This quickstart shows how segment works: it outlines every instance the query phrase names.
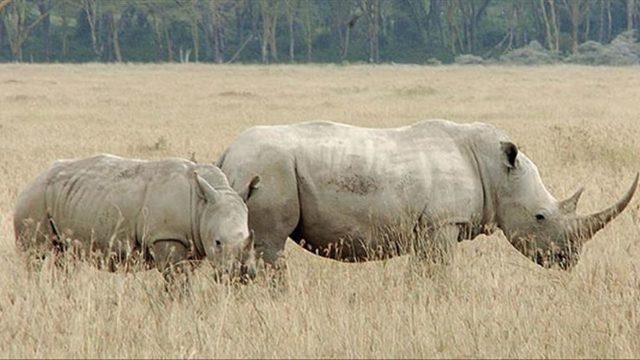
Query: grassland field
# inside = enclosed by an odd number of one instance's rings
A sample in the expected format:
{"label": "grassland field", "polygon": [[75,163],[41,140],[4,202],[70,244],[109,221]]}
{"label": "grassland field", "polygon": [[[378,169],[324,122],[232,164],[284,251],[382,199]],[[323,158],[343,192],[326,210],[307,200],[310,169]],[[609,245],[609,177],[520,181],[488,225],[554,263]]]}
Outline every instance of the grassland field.
{"label": "grassland field", "polygon": [[30,276],[15,248],[11,213],[19,190],[56,159],[86,156],[104,152],[136,158],[194,157],[201,162],[213,162],[241,131],[253,125],[291,123],[312,120],[329,120],[370,127],[395,127],[430,118],[444,118],[460,122],[483,121],[503,128],[538,167],[547,186],[559,199],[570,195],[580,185],[587,187],[578,211],[584,213],[602,209],[622,195],[640,167],[640,72],[637,67],[619,68],[565,66],[537,67],[322,66],[108,65],[0,65],[0,357],[526,357],[640,357],[640,249],[639,200],[586,245],[578,266],[571,272],[542,269],[515,251],[500,232],[458,244],[456,258],[443,277],[407,277],[407,258],[361,264],[345,264],[317,257],[289,242],[287,249],[289,291],[275,294],[263,283],[236,289],[212,282],[206,266],[196,270],[192,297],[171,302],[163,292],[161,275],[155,270],[141,273],[105,273],[81,264],[73,273],[63,273],[51,265]]}

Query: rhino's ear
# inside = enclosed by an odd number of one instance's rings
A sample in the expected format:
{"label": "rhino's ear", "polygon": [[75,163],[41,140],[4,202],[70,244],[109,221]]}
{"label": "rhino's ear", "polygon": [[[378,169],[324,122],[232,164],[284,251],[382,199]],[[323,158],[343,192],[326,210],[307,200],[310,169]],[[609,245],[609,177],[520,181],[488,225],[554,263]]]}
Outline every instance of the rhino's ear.
{"label": "rhino's ear", "polygon": [[516,145],[510,142],[500,142],[501,148],[504,155],[504,162],[508,169],[514,169],[516,166],[516,159],[518,154],[518,150]]}
{"label": "rhino's ear", "polygon": [[215,202],[218,196],[218,191],[213,188],[208,182],[195,171],[194,170],[194,175],[196,179],[196,182],[198,190],[197,192],[200,197],[208,202],[213,203]]}
{"label": "rhino's ear", "polygon": [[261,179],[260,176],[256,175],[246,186],[240,195],[245,202],[251,197],[255,190],[259,188]]}

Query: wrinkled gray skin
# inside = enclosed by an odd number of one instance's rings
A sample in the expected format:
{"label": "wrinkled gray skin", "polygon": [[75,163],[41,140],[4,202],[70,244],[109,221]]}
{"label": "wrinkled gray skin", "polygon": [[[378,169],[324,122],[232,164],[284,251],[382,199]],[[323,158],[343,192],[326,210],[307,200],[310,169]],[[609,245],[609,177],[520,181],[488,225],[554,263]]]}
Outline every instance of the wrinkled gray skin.
{"label": "wrinkled gray skin", "polygon": [[314,122],[291,125],[254,127],[243,132],[217,161],[235,189],[257,175],[261,177],[261,187],[250,190],[252,194],[248,201],[250,227],[255,231],[256,253],[268,264],[279,266],[286,238],[290,237],[315,254],[344,261],[360,261],[371,259],[372,250],[378,255],[390,256],[407,251],[406,241],[417,241],[419,234],[426,235],[436,248],[447,252],[454,243],[501,228],[514,248],[544,267],[556,265],[566,269],[575,264],[582,245],[627,206],[637,187],[637,176],[631,188],[618,203],[599,213],[588,216],[576,216],[575,211],[582,189],[566,201],[558,201],[545,189],[535,165],[511,143],[507,135],[493,126],[481,123],[459,124],[442,120],[430,120],[395,129],[373,129],[328,122]]}
{"label": "wrinkled gray skin", "polygon": [[148,265],[155,265],[170,281],[174,271],[190,261],[207,258],[221,271],[233,271],[234,275],[250,277],[255,276],[255,262],[252,236],[248,228],[247,209],[242,199],[229,185],[223,173],[215,166],[198,164],[180,159],[149,161],[126,159],[110,155],[100,155],[82,159],[57,161],[36,179],[19,195],[15,211],[14,224],[18,247],[36,259],[54,251],[72,250],[99,257],[99,264],[113,270],[116,264],[126,264],[130,261],[141,260]]}

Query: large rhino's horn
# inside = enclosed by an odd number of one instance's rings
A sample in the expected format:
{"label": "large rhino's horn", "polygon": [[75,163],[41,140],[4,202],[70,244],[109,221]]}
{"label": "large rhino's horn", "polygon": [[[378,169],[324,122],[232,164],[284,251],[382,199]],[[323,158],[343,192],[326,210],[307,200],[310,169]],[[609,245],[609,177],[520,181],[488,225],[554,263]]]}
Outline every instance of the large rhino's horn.
{"label": "large rhino's horn", "polygon": [[606,224],[612,220],[625,209],[631,200],[637,188],[640,174],[636,174],[635,179],[631,187],[623,197],[616,203],[612,206],[602,211],[589,215],[576,218],[577,221],[575,231],[577,231],[576,236],[584,240],[586,240],[593,236],[596,232],[603,228]]}

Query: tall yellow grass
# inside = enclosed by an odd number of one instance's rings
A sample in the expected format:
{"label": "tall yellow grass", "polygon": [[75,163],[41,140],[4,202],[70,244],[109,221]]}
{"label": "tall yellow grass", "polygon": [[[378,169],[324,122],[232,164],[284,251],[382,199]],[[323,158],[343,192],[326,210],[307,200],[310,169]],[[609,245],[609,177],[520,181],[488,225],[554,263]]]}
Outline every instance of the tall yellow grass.
{"label": "tall yellow grass", "polygon": [[362,264],[344,264],[316,257],[288,243],[290,291],[274,294],[262,283],[235,290],[212,282],[207,266],[196,271],[191,298],[173,302],[164,296],[161,276],[155,271],[131,274],[101,272],[85,265],[66,275],[48,264],[41,273],[28,274],[14,247],[11,212],[18,192],[55,159],[85,156],[101,152],[141,158],[190,157],[193,152],[199,161],[212,161],[247,126],[323,119],[374,127],[393,127],[428,118],[445,118],[461,122],[482,121],[502,127],[539,168],[546,184],[557,197],[567,197],[580,183],[588,187],[578,211],[585,212],[601,209],[622,194],[640,167],[640,73],[637,68],[541,67],[298,66],[104,65],[0,65],[0,357],[514,357],[640,357],[640,249],[637,202],[587,245],[579,264],[571,273],[541,269],[515,251],[501,233],[457,245],[457,261],[442,275],[429,278],[410,275],[406,258]]}

